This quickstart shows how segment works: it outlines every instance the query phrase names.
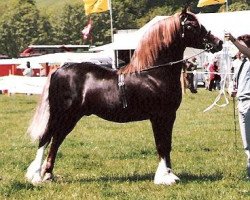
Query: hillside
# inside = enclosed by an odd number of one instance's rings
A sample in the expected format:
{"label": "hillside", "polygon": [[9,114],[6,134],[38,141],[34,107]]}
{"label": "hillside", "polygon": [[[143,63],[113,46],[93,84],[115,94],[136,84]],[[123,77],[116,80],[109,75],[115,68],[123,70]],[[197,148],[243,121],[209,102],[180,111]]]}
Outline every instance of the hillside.
{"label": "hillside", "polygon": [[36,0],[36,3],[39,10],[41,10],[41,13],[45,13],[49,14],[56,11],[59,12],[61,11],[65,4],[72,4],[79,3],[83,3],[83,1],[81,0],[52,0],[54,1],[50,0]]}
{"label": "hillside", "polygon": [[[41,9],[41,13],[50,15],[50,14],[55,12],[56,10],[59,14],[65,4],[69,4],[82,3],[83,5],[83,1],[81,0],[35,0],[37,5],[37,7],[40,11]],[[10,0],[6,1],[0,0],[0,9],[1,15],[2,15],[10,9],[17,3],[17,0]],[[84,6],[83,7],[84,9]]]}

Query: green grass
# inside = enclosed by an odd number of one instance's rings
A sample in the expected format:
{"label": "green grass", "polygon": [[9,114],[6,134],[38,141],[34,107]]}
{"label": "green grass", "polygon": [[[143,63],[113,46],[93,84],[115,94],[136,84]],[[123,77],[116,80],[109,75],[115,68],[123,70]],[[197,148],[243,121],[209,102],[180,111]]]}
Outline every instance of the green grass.
{"label": "green grass", "polygon": [[108,122],[94,116],[82,119],[64,142],[59,151],[54,172],[56,176],[53,182],[34,186],[26,181],[24,177],[26,169],[35,156],[36,150],[36,144],[31,143],[25,132],[39,97],[35,96],[16,95],[10,96],[0,95],[0,199],[91,199],[119,199],[150,200],[154,199],[207,200],[215,200],[219,199],[230,200],[250,199],[250,183],[245,178],[245,157],[242,147],[240,135],[238,129],[236,137],[234,131],[233,105],[231,99],[229,105],[223,108],[216,107],[207,113],[203,113],[204,109],[212,103],[218,93],[206,91],[201,87],[196,95],[188,92],[184,95],[182,105],[178,111],[173,133],[173,140],[172,163],[174,171],[180,178],[181,182],[173,186],[158,186],[153,184],[153,178],[158,162],[152,131],[148,121],[123,124],[119,124]]}

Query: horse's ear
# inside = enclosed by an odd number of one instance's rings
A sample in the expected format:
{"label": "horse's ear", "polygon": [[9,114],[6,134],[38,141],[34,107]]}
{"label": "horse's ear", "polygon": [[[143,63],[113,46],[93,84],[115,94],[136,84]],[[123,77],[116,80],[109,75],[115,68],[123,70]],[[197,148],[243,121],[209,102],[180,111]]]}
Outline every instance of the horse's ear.
{"label": "horse's ear", "polygon": [[188,9],[188,6],[184,6],[182,9],[181,13],[180,14],[180,18],[182,19],[186,18],[187,13]]}
{"label": "horse's ear", "polygon": [[189,6],[187,5],[185,5],[182,9],[181,15],[185,15],[187,13],[188,9]]}

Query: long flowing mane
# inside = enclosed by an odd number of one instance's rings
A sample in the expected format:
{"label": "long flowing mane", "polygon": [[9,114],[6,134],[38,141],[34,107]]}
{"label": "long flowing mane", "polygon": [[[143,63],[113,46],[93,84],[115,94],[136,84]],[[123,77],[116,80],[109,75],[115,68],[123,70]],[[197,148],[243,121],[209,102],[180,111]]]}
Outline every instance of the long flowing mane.
{"label": "long flowing mane", "polygon": [[162,19],[152,26],[149,30],[145,32],[136,49],[133,55],[129,64],[119,70],[119,73],[127,74],[128,73],[140,72],[141,71],[149,68],[153,65],[155,60],[157,59],[159,55],[159,51],[164,47],[168,47],[170,46],[180,30],[180,18],[179,14],[174,14],[176,15],[171,16],[166,19]]}

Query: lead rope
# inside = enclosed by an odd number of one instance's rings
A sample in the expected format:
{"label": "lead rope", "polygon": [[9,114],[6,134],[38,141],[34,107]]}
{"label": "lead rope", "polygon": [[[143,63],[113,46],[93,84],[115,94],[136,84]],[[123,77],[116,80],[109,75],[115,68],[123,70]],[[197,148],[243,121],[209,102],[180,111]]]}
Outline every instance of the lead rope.
{"label": "lead rope", "polygon": [[[168,65],[172,65],[180,63],[188,60],[201,54],[205,52],[208,52],[213,48],[212,45],[207,43],[204,50],[198,53],[187,58],[176,61],[171,62],[163,64],[151,66],[150,68],[142,70],[143,71],[148,71],[157,68],[162,67]],[[127,108],[127,102],[125,88],[124,74],[119,74],[118,77],[118,86],[121,96],[121,97],[123,108]]]}
{"label": "lead rope", "polygon": [[[214,72],[214,74],[226,74],[222,77],[221,75],[221,79],[220,83],[224,83],[221,86],[220,91],[218,95],[215,99],[213,103],[202,112],[206,112],[213,108],[214,106],[223,107],[227,106],[229,103],[229,99],[228,101],[227,95],[225,91],[225,87],[226,81],[229,76],[229,73],[228,73],[230,65],[229,66],[229,62],[230,64],[229,59],[228,53],[229,49],[225,47],[224,48],[224,54],[222,55],[226,56],[223,60],[227,62],[223,64],[225,65],[223,66],[227,66],[226,69],[225,73],[218,73]],[[225,103],[223,104],[218,104],[218,103],[223,95],[224,99],[225,99]]]}
{"label": "lead rope", "polygon": [[141,70],[142,71],[148,71],[156,68],[163,67],[167,65],[171,65],[170,66],[180,63],[184,62],[203,53],[205,52],[209,52],[213,47],[209,44],[206,44],[206,46],[205,50],[203,50],[200,52],[184,59],[179,60],[175,61],[162,64],[150,66],[149,68]]}
{"label": "lead rope", "polygon": [[233,112],[234,116],[233,114],[234,118],[234,133],[235,139],[234,143],[236,143],[234,145],[236,150],[237,148],[237,129],[236,114],[236,110],[235,101],[235,97],[233,97]]}

